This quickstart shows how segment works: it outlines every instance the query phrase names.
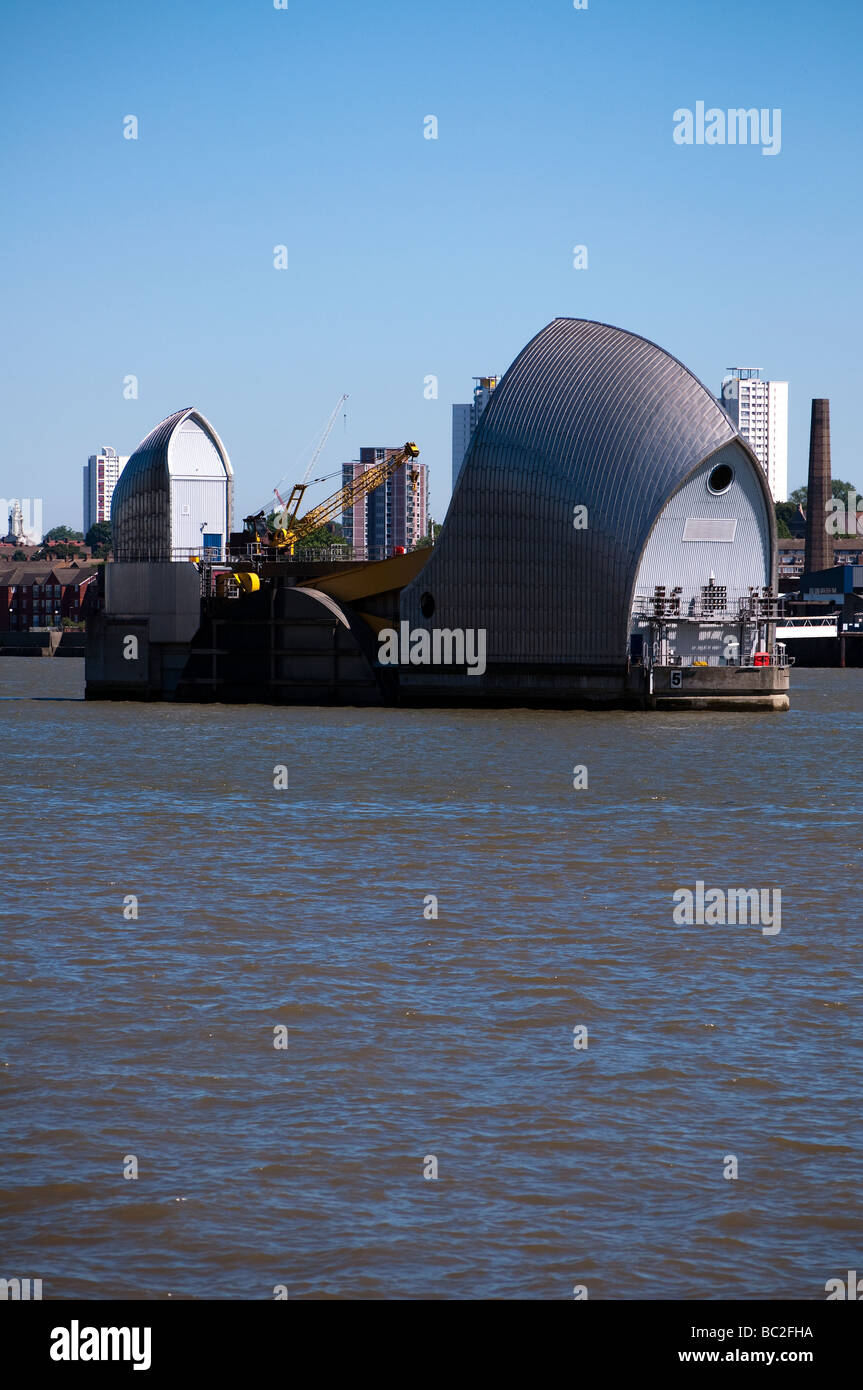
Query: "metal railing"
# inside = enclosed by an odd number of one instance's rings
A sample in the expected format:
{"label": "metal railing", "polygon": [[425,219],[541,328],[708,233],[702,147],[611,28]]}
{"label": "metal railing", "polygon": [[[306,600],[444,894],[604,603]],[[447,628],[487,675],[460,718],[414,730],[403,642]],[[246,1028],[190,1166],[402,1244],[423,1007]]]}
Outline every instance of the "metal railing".
{"label": "metal railing", "polygon": [[[764,667],[788,668],[796,662],[794,657],[788,655],[784,643],[775,643],[771,646],[747,655],[745,659],[741,661],[726,659],[711,661],[690,655],[686,656],[678,652],[653,653],[650,664],[657,666],[665,666],[677,669],[697,669],[715,667],[723,668],[731,666],[749,669]],[[769,655],[769,661],[757,661],[755,657]]]}
{"label": "metal railing", "polygon": [[646,620],[659,620],[666,622],[707,619],[719,622],[738,623],[742,621],[763,622],[777,621],[783,614],[784,597],[763,589],[754,589],[730,591],[724,586],[704,585],[699,593],[684,595],[682,589],[657,586],[654,590],[637,593],[633,602],[633,616]]}
{"label": "metal railing", "polygon": [[[201,562],[207,564],[230,564],[235,561],[277,560],[306,564],[318,562],[327,563],[353,563],[382,561],[397,554],[396,547],[384,545],[357,547],[346,545],[298,548],[291,554],[286,550],[250,542],[224,548],[204,547],[180,547],[148,550],[130,547],[113,552],[113,561],[120,563],[164,563]],[[405,547],[404,554],[421,547]]]}
{"label": "metal railing", "polygon": [[783,628],[791,628],[798,630],[825,628],[837,629],[837,612],[824,615],[793,615],[783,616],[781,623]]}
{"label": "metal railing", "polygon": [[314,547],[296,548],[292,555],[285,549],[249,543],[229,548],[227,555],[228,561],[269,560],[303,564],[320,563],[349,563],[376,562],[395,556],[395,547],[385,545],[358,547],[343,545],[318,548]]}
{"label": "metal railing", "polygon": [[775,666],[781,669],[788,668],[795,663],[795,657],[787,655],[784,643],[776,643],[770,650],[770,654],[771,658],[770,665]]}
{"label": "metal railing", "polygon": [[177,563],[197,561],[208,563],[218,563],[224,561],[225,553],[222,548],[210,547],[194,547],[146,550],[139,548],[129,547],[123,550],[116,550],[113,554],[113,561],[119,563]]}

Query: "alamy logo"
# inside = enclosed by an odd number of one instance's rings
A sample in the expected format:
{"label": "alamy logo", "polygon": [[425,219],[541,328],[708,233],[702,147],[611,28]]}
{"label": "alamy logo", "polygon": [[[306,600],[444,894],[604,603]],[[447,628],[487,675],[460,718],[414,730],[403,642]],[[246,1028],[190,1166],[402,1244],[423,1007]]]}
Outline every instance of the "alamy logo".
{"label": "alamy logo", "polygon": [[146,1328],[80,1326],[78,1320],[72,1320],[69,1328],[59,1326],[52,1329],[51,1336],[50,1357],[56,1361],[133,1361],[133,1370],[149,1370],[151,1363],[151,1328]]}
{"label": "alamy logo", "polygon": [[705,882],[698,880],[694,892],[686,887],[674,891],[673,899],[676,904],[673,913],[674,925],[709,925],[762,924],[762,935],[776,935],[781,929],[781,889],[705,889]]}
{"label": "alamy logo", "polygon": [[863,1300],[863,1278],[858,1279],[857,1270],[848,1270],[847,1275],[847,1282],[840,1277],[835,1277],[827,1280],[825,1284],[825,1291],[827,1295],[827,1301],[835,1300],[858,1301]]}
{"label": "alamy logo", "polygon": [[409,622],[401,621],[398,633],[394,628],[383,628],[378,635],[379,647],[378,658],[381,665],[441,665],[468,666],[468,675],[482,675],[486,668],[486,629],[411,629]]}
{"label": "alamy logo", "polygon": [[863,511],[858,511],[858,504],[863,503],[863,500],[852,487],[844,500],[840,497],[831,497],[826,504],[826,531],[831,536],[863,536]]}
{"label": "alamy logo", "polygon": [[758,145],[762,146],[762,155],[777,155],[781,150],[781,109],[733,108],[726,111],[718,108],[705,109],[705,102],[698,100],[695,105],[695,112],[688,108],[678,108],[673,115],[674,124],[673,139],[679,145]]}
{"label": "alamy logo", "polygon": [[17,1278],[10,1279],[0,1278],[0,1299],[4,1300],[21,1301],[42,1300],[42,1282],[41,1278],[32,1279],[28,1278],[21,1279]]}

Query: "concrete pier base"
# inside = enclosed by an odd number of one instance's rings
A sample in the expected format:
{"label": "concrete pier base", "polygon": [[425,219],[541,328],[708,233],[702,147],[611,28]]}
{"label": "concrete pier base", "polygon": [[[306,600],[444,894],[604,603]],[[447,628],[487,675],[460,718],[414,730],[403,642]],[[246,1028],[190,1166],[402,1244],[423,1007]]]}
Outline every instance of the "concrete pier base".
{"label": "concrete pier base", "polygon": [[790,708],[789,687],[790,667],[709,666],[705,667],[653,667],[653,688],[649,703],[652,708],[694,710],[704,709],[749,711],[754,710],[784,711]]}
{"label": "concrete pier base", "polygon": [[[393,623],[398,592],[383,594],[378,612],[367,612],[376,595],[360,592],[356,600],[363,609],[313,586],[290,584],[288,575],[267,580],[259,592],[235,598],[201,597],[199,572],[189,564],[114,563],[106,568],[104,606],[88,620],[86,652],[86,698],[309,705],[455,707],[787,710],[788,706],[788,667],[688,666],[647,667],[621,659],[617,664],[490,662],[474,675],[465,666],[381,665],[375,625]],[[344,575],[345,583],[361,587],[364,571]]]}

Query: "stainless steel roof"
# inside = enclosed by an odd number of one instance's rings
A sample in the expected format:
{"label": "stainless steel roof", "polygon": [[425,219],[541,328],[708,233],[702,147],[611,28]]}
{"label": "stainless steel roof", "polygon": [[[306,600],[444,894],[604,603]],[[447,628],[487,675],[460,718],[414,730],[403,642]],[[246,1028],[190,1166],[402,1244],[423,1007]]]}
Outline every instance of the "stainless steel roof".
{"label": "stainless steel roof", "polygon": [[112,541],[115,558],[127,560],[168,560],[172,559],[170,500],[170,479],[168,453],[172,435],[182,422],[191,417],[211,438],[225,465],[230,487],[231,470],[225,449],[209,421],[194,408],[188,407],[169,415],[147,435],[129,459],[114,490],[111,509]]}
{"label": "stainless steel roof", "polygon": [[[770,534],[775,537],[772,506],[762,469],[715,398],[685,366],[654,343],[619,328],[580,319],[558,318],[536,335],[519,354],[492,395],[471,442],[438,542],[426,568],[402,595],[401,616],[416,627],[485,627],[489,662],[619,666],[626,661],[632,595],[640,558],[650,533],[668,499],[702,461],[734,440],[743,447],[743,466],[756,470]],[[574,507],[588,507],[588,529],[573,529]],[[433,617],[423,618],[419,598],[429,592],[435,601]]]}

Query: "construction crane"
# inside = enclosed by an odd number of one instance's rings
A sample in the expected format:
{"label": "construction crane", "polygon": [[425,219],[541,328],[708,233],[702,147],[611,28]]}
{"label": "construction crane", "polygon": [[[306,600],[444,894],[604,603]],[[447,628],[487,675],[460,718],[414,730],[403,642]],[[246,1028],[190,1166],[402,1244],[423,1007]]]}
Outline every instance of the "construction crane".
{"label": "construction crane", "polygon": [[[347,393],[343,393],[340,397],[329,417],[308,464],[301,483],[295,484],[287,506],[290,507],[295,493],[298,493],[297,506],[306,488],[309,484],[309,476],[326,444],[333,429],[340,410],[349,397]],[[280,492],[288,483],[290,475],[285,475],[273,489],[276,498],[283,512],[286,506]],[[268,514],[272,509],[272,504],[268,501],[260,510]],[[322,479],[313,479],[312,481],[322,481]]]}
{"label": "construction crane", "polygon": [[[270,532],[263,512],[245,519],[247,528],[262,542],[274,545],[277,550],[293,554],[295,547],[322,525],[340,515],[384,483],[404,464],[411,463],[420,455],[416,443],[407,442],[402,449],[391,452],[301,517],[297,519],[296,512],[302,493],[300,483],[293,489],[289,503],[275,519],[275,530]],[[412,468],[410,475],[412,489],[416,492],[419,476],[418,470]]]}

